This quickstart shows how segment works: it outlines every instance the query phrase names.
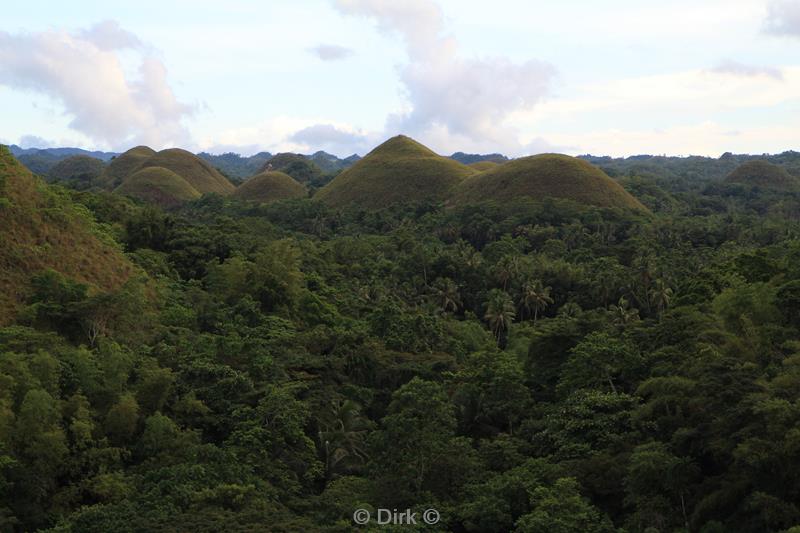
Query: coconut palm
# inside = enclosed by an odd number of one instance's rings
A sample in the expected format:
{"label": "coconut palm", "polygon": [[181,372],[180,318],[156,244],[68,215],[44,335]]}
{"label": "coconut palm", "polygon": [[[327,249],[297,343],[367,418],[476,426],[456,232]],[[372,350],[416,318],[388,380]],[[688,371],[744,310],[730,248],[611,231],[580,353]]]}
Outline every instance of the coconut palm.
{"label": "coconut palm", "polygon": [[659,317],[669,305],[674,292],[663,280],[659,279],[654,284],[650,292],[650,300],[655,307]]}
{"label": "coconut palm", "polygon": [[494,267],[493,271],[496,279],[501,283],[504,291],[507,290],[509,284],[514,277],[519,273],[520,267],[520,262],[518,257],[510,255],[506,255],[501,258]]}
{"label": "coconut palm", "polygon": [[551,287],[544,287],[540,281],[531,281],[529,280],[522,285],[520,292],[520,307],[530,315],[532,312],[534,323],[536,323],[539,313],[545,310],[548,306],[554,302],[553,298],[550,295]]}
{"label": "coconut palm", "polygon": [[322,428],[319,433],[319,446],[325,462],[326,479],[330,480],[335,472],[348,472],[359,465],[364,463],[367,457],[365,441],[369,426],[361,414],[360,406],[352,400],[333,400],[322,424]]}
{"label": "coconut palm", "polygon": [[496,338],[499,339],[501,334],[509,329],[516,315],[514,303],[507,293],[498,289],[493,289],[489,294],[486,306],[486,311],[484,318],[487,322]]}
{"label": "coconut palm", "polygon": [[455,312],[461,307],[461,302],[458,285],[451,278],[437,278],[433,284],[433,291],[440,309],[445,313],[449,311]]}

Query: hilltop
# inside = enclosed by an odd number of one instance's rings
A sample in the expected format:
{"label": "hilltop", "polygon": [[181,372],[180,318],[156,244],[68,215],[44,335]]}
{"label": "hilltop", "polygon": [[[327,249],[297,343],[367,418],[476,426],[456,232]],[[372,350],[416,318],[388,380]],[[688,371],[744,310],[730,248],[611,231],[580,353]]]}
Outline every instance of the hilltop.
{"label": "hilltop", "polygon": [[401,135],[387,140],[355,164],[341,173],[330,183],[318,192],[316,198],[334,207],[355,206],[370,208],[382,208],[397,202],[432,201],[444,200],[451,188],[477,171],[454,160],[439,155],[409,137]]}
{"label": "hilltop", "polygon": [[252,177],[236,189],[232,196],[240,200],[264,203],[287,199],[304,198],[307,196],[307,188],[285,173],[276,171],[269,172],[263,172]]}
{"label": "hilltop", "polygon": [[106,239],[95,222],[83,210],[76,207],[65,197],[51,189],[13,157],[7,148],[0,146],[0,250],[0,324],[8,323],[29,294],[31,276],[46,269],[52,269],[75,280],[106,290],[116,289],[129,278],[134,269],[117,247]]}
{"label": "hilltop", "polygon": [[800,188],[800,179],[789,173],[786,169],[782,167],[764,160],[754,160],[743,163],[731,172],[724,180],[729,183],[737,183],[761,187],[782,190],[791,190]]}
{"label": "hilltop", "polygon": [[484,160],[468,164],[468,166],[480,172],[494,168],[502,164],[497,162],[488,160]]}
{"label": "hilltop", "polygon": [[47,175],[49,180],[58,181],[73,181],[87,187],[96,183],[103,173],[105,169],[105,164],[100,160],[90,156],[82,155],[73,155],[61,160],[50,169]]}
{"label": "hilltop", "polygon": [[291,153],[280,153],[267,160],[260,170],[260,172],[280,171],[290,176],[300,183],[309,183],[319,179],[323,174],[322,169],[307,157],[299,154]]}
{"label": "hilltop", "polygon": [[184,179],[201,194],[209,193],[230,194],[236,189],[231,182],[216,169],[203,159],[185,150],[177,148],[163,150],[146,159],[140,168],[153,167],[160,167],[170,170]]}
{"label": "hilltop", "polygon": [[455,188],[451,203],[460,205],[488,200],[503,202],[522,197],[542,198],[549,197],[568,199],[583,204],[604,207],[617,207],[645,211],[645,207],[621,186],[598,168],[583,160],[559,154],[543,154],[513,160],[475,175],[463,182]]}
{"label": "hilltop", "polygon": [[198,198],[202,195],[183,178],[170,170],[162,167],[146,167],[127,177],[114,192],[132,197],[167,208],[175,207],[187,201]]}
{"label": "hilltop", "polygon": [[103,176],[103,180],[107,188],[113,189],[119,186],[125,178],[140,168],[146,160],[156,154],[154,150],[146,146],[136,146],[119,155],[111,160],[106,168]]}

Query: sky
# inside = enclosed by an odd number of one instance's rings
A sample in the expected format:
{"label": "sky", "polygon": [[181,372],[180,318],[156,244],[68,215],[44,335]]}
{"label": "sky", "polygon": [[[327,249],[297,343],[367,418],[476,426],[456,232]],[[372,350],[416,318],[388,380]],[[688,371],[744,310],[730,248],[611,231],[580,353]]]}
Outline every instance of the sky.
{"label": "sky", "polygon": [[491,0],[212,0],[69,1],[30,0],[4,5],[0,28],[0,143],[34,147],[67,146],[118,151],[143,143],[157,149],[176,146],[198,151],[242,153],[324,150],[338,155],[363,154],[387,138],[402,132],[440,152],[503,153],[512,156],[549,152],[619,156],[650,154],[718,156],[725,152],[762,154],[800,149],[800,0]]}

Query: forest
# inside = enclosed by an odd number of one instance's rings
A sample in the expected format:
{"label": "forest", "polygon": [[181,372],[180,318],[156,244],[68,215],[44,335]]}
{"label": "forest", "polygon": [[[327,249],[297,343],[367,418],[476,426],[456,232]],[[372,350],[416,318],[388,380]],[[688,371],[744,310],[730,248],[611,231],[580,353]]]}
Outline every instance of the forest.
{"label": "forest", "polygon": [[[106,290],[63,267],[29,269],[30,287],[15,314],[0,327],[0,531],[94,532],[343,531],[568,532],[799,532],[800,513],[800,192],[709,178],[702,169],[722,162],[689,161],[682,167],[652,157],[644,168],[618,161],[592,160],[644,206],[644,210],[588,205],[565,198],[544,197],[450,205],[440,200],[397,202],[379,208],[331,205],[307,197],[262,203],[211,192],[165,207],[96,187],[38,183],[47,196],[36,208],[50,224],[79,215],[100,242],[118,251],[134,274]],[[438,524],[357,526],[352,519],[357,509],[438,510]],[[19,218],[34,207],[0,193],[0,209]],[[13,238],[7,237],[1,270],[16,264]]]}

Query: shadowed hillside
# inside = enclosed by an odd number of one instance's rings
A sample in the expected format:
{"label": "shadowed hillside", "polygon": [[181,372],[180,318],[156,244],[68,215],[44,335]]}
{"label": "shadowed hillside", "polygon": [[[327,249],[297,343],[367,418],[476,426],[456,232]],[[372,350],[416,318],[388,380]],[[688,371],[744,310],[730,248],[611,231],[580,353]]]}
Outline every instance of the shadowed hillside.
{"label": "shadowed hillside", "polygon": [[102,236],[93,220],[59,193],[49,187],[17,161],[5,147],[0,147],[0,324],[7,324],[28,295],[31,277],[46,269],[52,269],[70,278],[107,290],[118,288],[135,270],[117,247]]}
{"label": "shadowed hillside", "polygon": [[252,177],[236,189],[232,196],[240,200],[264,203],[287,199],[302,198],[307,197],[307,189],[290,176],[282,172],[273,171],[271,172],[263,172]]}
{"label": "shadowed hillside", "polygon": [[484,200],[507,201],[522,197],[541,198],[550,197],[568,199],[579,203],[603,207],[614,207],[627,208],[645,211],[645,207],[618,184],[599,169],[584,160],[558,154],[543,154],[514,160],[476,175],[461,183],[454,191],[452,203],[461,205],[480,202]]}
{"label": "shadowed hillside", "polygon": [[75,181],[85,186],[89,186],[97,182],[105,169],[105,164],[100,160],[93,157],[82,155],[74,155],[66,158],[60,161],[53,166],[48,173],[49,180],[70,181]]}
{"label": "shadowed hillside", "polygon": [[800,188],[800,179],[792,175],[784,168],[764,160],[754,160],[742,164],[729,174],[726,178],[726,182],[731,183],[737,183],[773,189],[786,190],[796,189]]}
{"label": "shadowed hillside", "polygon": [[187,201],[198,198],[202,195],[184,179],[172,171],[162,167],[147,167],[136,172],[127,178],[114,192],[132,197],[167,208],[178,206]]}
{"label": "shadowed hillside", "polygon": [[382,208],[394,203],[445,199],[450,189],[476,171],[454,160],[440,156],[421,144],[408,137],[400,135],[387,140],[354,165],[341,173],[329,184],[318,192],[316,198],[334,207],[355,206],[370,208]]}

